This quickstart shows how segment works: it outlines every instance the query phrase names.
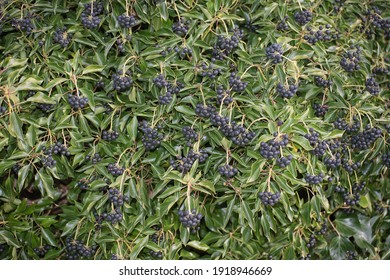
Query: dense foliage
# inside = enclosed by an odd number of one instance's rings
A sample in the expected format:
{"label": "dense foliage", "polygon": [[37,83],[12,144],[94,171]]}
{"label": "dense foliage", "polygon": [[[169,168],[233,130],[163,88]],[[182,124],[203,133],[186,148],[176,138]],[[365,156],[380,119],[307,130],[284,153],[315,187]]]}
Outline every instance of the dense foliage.
{"label": "dense foliage", "polygon": [[239,0],[125,1],[0,0],[0,259],[390,259],[389,179],[390,85],[390,14],[388,1],[333,0],[293,1]]}

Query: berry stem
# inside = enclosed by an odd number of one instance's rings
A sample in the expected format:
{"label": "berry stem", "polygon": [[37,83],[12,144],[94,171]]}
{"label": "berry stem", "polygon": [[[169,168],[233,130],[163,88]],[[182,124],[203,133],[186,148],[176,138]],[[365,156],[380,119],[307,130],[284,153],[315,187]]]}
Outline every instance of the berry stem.
{"label": "berry stem", "polygon": [[126,16],[129,16],[129,7],[128,0],[126,0]]}
{"label": "berry stem", "polygon": [[271,191],[270,184],[272,173],[272,166],[269,170],[267,181],[267,189],[269,193]]}
{"label": "berry stem", "polygon": [[71,80],[74,84],[76,89],[76,94],[79,98],[79,88],[78,88],[76,75],[72,74],[71,75]]}
{"label": "berry stem", "polygon": [[187,204],[188,210],[190,213],[191,209],[190,199],[191,193],[191,186],[192,186],[190,182],[188,182],[187,185]]}

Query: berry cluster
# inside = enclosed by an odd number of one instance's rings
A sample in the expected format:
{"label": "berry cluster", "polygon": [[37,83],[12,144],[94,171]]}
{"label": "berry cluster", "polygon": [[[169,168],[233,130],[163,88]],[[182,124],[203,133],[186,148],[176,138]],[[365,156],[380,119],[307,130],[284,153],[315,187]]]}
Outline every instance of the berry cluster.
{"label": "berry cluster", "polygon": [[294,13],[294,18],[297,23],[302,26],[303,26],[312,20],[312,12],[311,12],[307,10],[301,10],[303,11],[298,11]]}
{"label": "berry cluster", "polygon": [[196,231],[200,229],[200,224],[201,220],[203,217],[203,215],[199,213],[198,214],[194,208],[192,211],[185,211],[179,210],[178,213],[180,222],[184,225],[182,226],[189,228],[191,231],[191,233],[196,233]]}
{"label": "berry cluster", "polygon": [[0,254],[3,253],[6,249],[6,244],[0,244]]}
{"label": "berry cluster", "polygon": [[367,79],[365,83],[366,86],[365,91],[369,92],[372,95],[378,95],[380,93],[380,89],[379,85],[375,80],[373,77],[371,77]]}
{"label": "berry cluster", "polygon": [[328,112],[329,106],[325,104],[319,105],[321,104],[313,103],[312,108],[313,106],[315,116],[320,117],[320,118],[324,117],[327,112]]}
{"label": "berry cluster", "polygon": [[332,86],[333,83],[332,80],[328,80],[323,78],[319,76],[315,76],[314,79],[315,84],[320,87],[324,88],[328,88]]}
{"label": "berry cluster", "polygon": [[189,146],[191,146],[193,142],[198,140],[198,134],[195,130],[188,126],[184,126],[182,129],[182,132],[184,136],[187,141],[186,145]]}
{"label": "berry cluster", "polygon": [[313,127],[312,129],[311,127],[309,130],[310,133],[305,134],[305,136],[304,137],[309,140],[310,145],[315,148],[311,151],[312,154],[321,157],[319,156],[323,156],[327,149],[327,145],[326,141],[323,141],[319,140],[319,133],[314,131]]}
{"label": "berry cluster", "polygon": [[96,81],[95,88],[96,91],[103,90],[105,86],[105,82],[102,80],[101,80],[97,82]]}
{"label": "berry cluster", "polygon": [[253,24],[252,20],[248,19],[245,21],[244,28],[245,28],[249,30],[251,32],[256,32],[259,28],[259,26],[255,24]]}
{"label": "berry cluster", "polygon": [[317,235],[325,235],[328,229],[328,225],[327,227],[326,223],[323,223],[320,230],[317,232]]}
{"label": "berry cluster", "polygon": [[115,72],[112,76],[113,86],[115,91],[116,90],[118,92],[123,92],[129,89],[133,83],[133,81],[131,77],[131,73],[128,69],[124,74],[122,70],[118,70],[116,74]]}
{"label": "berry cluster", "polygon": [[54,109],[55,105],[53,104],[49,104],[39,103],[38,102],[37,107],[44,112],[48,112]]}
{"label": "berry cluster", "polygon": [[356,252],[352,251],[346,251],[345,256],[345,260],[355,260],[357,258],[358,254]]}
{"label": "berry cluster", "polygon": [[183,46],[184,47],[175,46],[173,49],[176,54],[178,54],[181,59],[187,58],[192,56],[193,51],[189,47]]}
{"label": "berry cluster", "polygon": [[333,11],[336,13],[340,12],[342,7],[344,6],[344,2],[347,0],[334,0],[333,7],[334,5]]}
{"label": "berry cluster", "polygon": [[145,120],[140,123],[139,128],[144,134],[143,135],[141,139],[145,149],[148,151],[151,151],[159,147],[163,138],[163,135],[159,133],[156,129],[150,128],[148,124]]}
{"label": "berry cluster", "polygon": [[292,155],[288,155],[287,157],[281,157],[276,160],[276,164],[282,168],[286,167],[287,166],[291,163],[292,159]]}
{"label": "berry cluster", "polygon": [[11,169],[14,174],[17,175],[18,175],[19,170],[23,167],[22,166],[20,163],[17,163],[13,165]]}
{"label": "berry cluster", "polygon": [[341,153],[334,153],[336,154],[332,154],[331,157],[325,157],[324,160],[324,164],[329,168],[331,168],[335,169],[339,167],[341,165],[342,161],[342,157]]}
{"label": "berry cluster", "polygon": [[[288,142],[288,136],[287,134],[279,135],[275,132],[274,137],[276,137],[266,142],[261,142],[260,145],[260,153],[263,157],[267,159],[271,159],[275,158],[279,156],[281,152],[281,148],[283,148],[287,146]],[[286,160],[281,160],[285,163]],[[288,162],[288,157],[287,159]]]}
{"label": "berry cluster", "polygon": [[352,206],[358,204],[360,200],[361,196],[361,192],[363,191],[365,184],[365,182],[361,183],[362,184],[355,183],[352,188],[352,194],[348,193],[346,193],[343,195],[343,199],[347,206]]}
{"label": "berry cluster", "polygon": [[83,108],[87,105],[88,101],[88,98],[86,97],[80,97],[76,95],[68,94],[68,100],[69,104],[74,110],[78,110]]}
{"label": "berry cluster", "polygon": [[119,15],[117,18],[119,25],[123,28],[130,28],[136,25],[137,23],[136,17],[133,15],[131,15],[129,16],[124,13],[124,14]]}
{"label": "berry cluster", "polygon": [[103,6],[102,2],[91,1],[93,2],[85,4],[84,9],[81,15],[81,22],[85,28],[90,29],[94,29],[98,27],[102,19],[98,16],[103,13]]}
{"label": "berry cluster", "polygon": [[66,240],[65,248],[66,250],[66,255],[67,259],[72,260],[76,260],[84,258],[90,258],[96,253],[97,249],[97,245],[94,245],[90,247],[84,245],[83,241],[73,240],[68,237]]}
{"label": "berry cluster", "polygon": [[120,167],[116,164],[110,163],[107,167],[107,171],[114,176],[119,176],[123,174],[125,170],[125,168],[121,167]]}
{"label": "berry cluster", "polygon": [[231,38],[225,37],[222,35],[218,36],[217,42],[216,43],[213,48],[212,55],[212,61],[218,60],[222,60],[229,55],[234,52],[243,36],[243,31],[237,28],[233,30],[233,34]]}
{"label": "berry cluster", "polygon": [[271,207],[275,205],[280,200],[281,196],[280,192],[273,193],[269,192],[260,192],[258,195],[258,196],[263,204],[266,205],[270,205]]}
{"label": "berry cluster", "polygon": [[210,118],[210,121],[213,126],[218,127],[220,131],[223,135],[227,137],[235,144],[239,146],[243,146],[246,145],[252,141],[255,135],[255,132],[250,132],[241,125],[239,125],[234,121],[230,121],[230,119],[222,116],[217,113],[215,107],[211,106],[205,106],[199,103],[198,103],[195,110],[196,114],[200,117],[206,118]]}
{"label": "berry cluster", "polygon": [[162,259],[163,257],[163,255],[161,251],[156,251],[150,250],[150,255],[154,258],[158,259]]}
{"label": "berry cluster", "polygon": [[335,119],[337,120],[333,122],[333,127],[334,125],[335,129],[344,130],[345,130],[345,129],[347,126],[347,124],[345,120],[341,118],[337,118],[339,119]]}
{"label": "berry cluster", "polygon": [[351,73],[360,69],[360,67],[359,63],[361,59],[360,55],[361,51],[361,50],[360,46],[351,46],[349,51],[343,54],[343,55],[340,61],[340,66],[346,71],[350,73]]}
{"label": "berry cluster", "polygon": [[181,36],[185,36],[188,32],[189,28],[190,20],[180,19],[179,20],[173,23],[172,27],[172,31],[178,35]]}
{"label": "berry cluster", "polygon": [[381,158],[382,160],[383,165],[389,168],[390,168],[390,152],[383,154]]}
{"label": "berry cluster", "polygon": [[390,66],[385,67],[387,66],[381,67],[382,66],[377,66],[372,69],[372,73],[376,75],[388,75],[390,72]]}
{"label": "berry cluster", "polygon": [[375,141],[377,139],[381,137],[382,135],[382,130],[378,128],[373,128],[372,129],[370,125],[367,125],[365,129],[363,131],[351,136],[350,140],[350,144],[351,148],[358,150],[365,150],[369,148]]}
{"label": "berry cluster", "polygon": [[311,27],[306,27],[309,32],[309,34],[304,35],[304,38],[308,43],[313,45],[320,41],[329,41],[337,39],[338,39],[342,36],[338,33],[333,33],[330,29],[331,26],[328,23],[326,26],[326,30],[324,30],[323,26],[319,26],[319,28],[317,31],[313,31]]}
{"label": "berry cluster", "polygon": [[307,254],[306,256],[302,256],[301,260],[311,260],[312,257],[311,254]]}
{"label": "berry cluster", "polygon": [[56,165],[57,161],[53,158],[52,154],[52,150],[45,147],[42,148],[42,149],[44,153],[45,154],[41,157],[41,161],[45,168],[46,167],[54,167]]}
{"label": "berry cluster", "polygon": [[164,95],[160,95],[159,98],[159,103],[163,105],[167,105],[168,104],[172,101],[173,97],[173,94],[178,94],[180,91],[184,86],[182,83],[178,82],[174,85],[169,83],[166,89],[166,94]]}
{"label": "berry cluster", "polygon": [[118,207],[123,206],[124,202],[129,202],[129,198],[126,194],[125,196],[116,189],[112,188],[110,188],[108,192],[109,199],[110,201],[114,206],[114,207]]}
{"label": "berry cluster", "polygon": [[159,244],[160,241],[162,241],[164,236],[163,237],[163,232],[159,230],[161,230],[162,229],[158,226],[152,226],[153,229],[157,231],[157,232],[150,236],[151,241],[157,244]]}
{"label": "berry cluster", "polygon": [[167,82],[163,74],[159,74],[157,77],[153,78],[153,84],[160,88],[167,87],[169,84],[168,80]]}
{"label": "berry cluster", "polygon": [[119,56],[120,55],[124,55],[126,53],[125,46],[124,47],[125,40],[120,38],[119,37],[116,41],[116,44]]}
{"label": "berry cluster", "polygon": [[319,184],[323,181],[324,177],[324,174],[322,173],[318,174],[320,175],[316,175],[306,174],[305,179],[306,182],[311,185],[315,185]]}
{"label": "berry cluster", "polygon": [[200,66],[201,70],[200,75],[203,77],[207,77],[213,80],[215,80],[218,76],[222,74],[222,69],[220,68],[214,68],[216,67],[212,64],[208,65],[206,63],[202,63]]}
{"label": "berry cluster", "polygon": [[233,102],[233,99],[230,94],[230,90],[225,90],[223,86],[221,85],[219,85],[216,90],[217,95],[217,99],[216,101],[217,105],[221,105],[223,103],[224,105],[228,105]]}
{"label": "berry cluster", "polygon": [[14,18],[11,20],[11,24],[14,28],[19,30],[19,31],[23,32],[27,35],[31,34],[34,29],[34,26],[32,22],[31,21],[31,15],[28,15],[24,17],[19,19]]}
{"label": "berry cluster", "polygon": [[315,235],[313,234],[311,234],[309,240],[306,244],[306,245],[308,248],[312,248],[315,247],[316,243],[317,243],[317,239]]}
{"label": "berry cluster", "polygon": [[121,210],[122,209],[116,208],[113,213],[104,213],[102,214],[102,218],[106,220],[108,222],[114,225],[122,221],[123,219],[123,214]]}
{"label": "berry cluster", "polygon": [[102,159],[99,153],[94,153],[94,155],[92,157],[88,155],[87,155],[85,159],[87,160],[91,160],[93,165],[94,164],[95,164],[101,161]]}
{"label": "berry cluster", "polygon": [[78,188],[80,188],[82,190],[86,190],[91,186],[88,183],[88,181],[82,180],[81,180],[77,182],[75,186]]}
{"label": "berry cluster", "polygon": [[360,183],[362,184],[356,183],[355,182],[353,186],[352,187],[352,193],[349,192],[345,189],[340,186],[336,186],[335,189],[335,191],[339,193],[343,196],[343,200],[347,206],[353,206],[358,204],[360,200],[361,196],[361,192],[362,192],[365,186],[365,182]]}
{"label": "berry cluster", "polygon": [[0,106],[0,116],[6,113],[7,111],[7,107],[3,106]]}
{"label": "berry cluster", "polygon": [[43,258],[46,254],[51,248],[51,246],[50,245],[47,245],[43,246],[37,247],[33,249],[34,253],[36,253],[37,254],[39,258]]}
{"label": "berry cluster", "polygon": [[354,116],[352,122],[353,123],[348,124],[344,119],[338,118],[333,124],[335,128],[340,130],[344,130],[349,134],[353,133],[358,132],[361,126],[360,122],[357,116]]}
{"label": "berry cluster", "polygon": [[72,34],[69,34],[66,27],[61,27],[63,28],[57,28],[55,32],[54,33],[54,38],[53,36],[54,42],[55,42],[59,44],[64,48],[66,48],[69,44],[70,43],[72,38]]}
{"label": "berry cluster", "polygon": [[208,118],[212,115],[216,114],[216,110],[215,107],[211,106],[212,105],[206,106],[208,105],[203,105],[200,103],[199,102],[196,106],[195,111],[196,115],[197,115],[202,118]]}
{"label": "berry cluster", "polygon": [[194,150],[190,150],[187,155],[186,157],[177,156],[175,160],[171,160],[170,163],[173,168],[179,171],[183,174],[187,173],[191,168],[197,159],[200,163],[206,162],[204,161],[208,158],[208,154],[206,150],[200,150],[197,154]]}
{"label": "berry cluster", "polygon": [[349,173],[351,174],[352,173],[358,169],[359,169],[361,165],[360,162],[352,162],[351,160],[343,159],[342,167]]}
{"label": "berry cluster", "polygon": [[172,101],[173,97],[173,94],[178,94],[180,91],[184,86],[185,85],[180,82],[176,82],[176,84],[175,84],[168,82],[162,74],[159,74],[158,76],[153,79],[153,82],[157,87],[166,89],[166,93],[165,95],[163,94],[159,96],[159,102],[164,105],[168,104]]}
{"label": "berry cluster", "polygon": [[370,9],[366,10],[363,16],[362,17],[362,24],[360,28],[360,29],[362,33],[364,32],[368,39],[371,39],[374,35],[380,31],[383,31],[386,39],[387,38],[388,40],[390,33],[390,19],[382,17],[382,12],[378,7],[374,6]]}
{"label": "berry cluster", "polygon": [[288,31],[289,29],[289,25],[287,24],[288,16],[285,16],[284,19],[283,19],[279,22],[278,23],[276,27],[277,30],[280,31]]}
{"label": "berry cluster", "polygon": [[41,158],[41,162],[43,163],[44,167],[53,167],[55,166],[57,162],[56,161],[53,157],[53,154],[58,155],[70,156],[70,152],[68,150],[61,142],[57,142],[57,143],[53,145],[48,148],[44,147],[42,147],[42,150],[44,154]]}
{"label": "berry cluster", "polygon": [[231,178],[235,176],[237,174],[238,170],[237,168],[227,164],[226,165],[218,167],[218,172],[223,176],[227,178]]}
{"label": "berry cluster", "polygon": [[274,43],[272,44],[266,48],[266,55],[267,59],[272,61],[273,64],[277,64],[282,62],[283,51],[281,45],[276,43]]}
{"label": "berry cluster", "polygon": [[312,154],[316,156],[321,157],[324,155],[328,148],[327,141],[318,141],[314,148],[311,152]]}
{"label": "berry cluster", "polygon": [[106,141],[112,141],[116,140],[119,136],[119,132],[115,131],[106,131],[105,129],[102,133],[102,139]]}
{"label": "berry cluster", "polygon": [[240,78],[241,77],[238,77],[236,72],[232,72],[228,80],[231,92],[240,92],[244,91],[248,84],[248,82],[242,82]]}
{"label": "berry cluster", "polygon": [[289,98],[293,97],[296,93],[298,89],[298,85],[294,83],[290,83],[286,86],[284,86],[280,83],[279,83],[276,88],[276,92],[279,93],[277,94],[283,98]]}
{"label": "berry cluster", "polygon": [[70,156],[70,153],[66,147],[60,142],[56,142],[51,148],[52,153],[56,154],[57,155],[61,155]]}

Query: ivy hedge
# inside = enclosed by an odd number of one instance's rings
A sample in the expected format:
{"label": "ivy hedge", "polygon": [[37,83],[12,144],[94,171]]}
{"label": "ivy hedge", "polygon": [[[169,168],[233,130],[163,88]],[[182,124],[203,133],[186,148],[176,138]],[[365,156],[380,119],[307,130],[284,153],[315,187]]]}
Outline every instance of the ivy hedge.
{"label": "ivy hedge", "polygon": [[330,1],[166,0],[73,1],[69,0],[0,0],[0,259],[322,259],[390,259],[389,179],[390,83],[390,14],[388,1],[334,0]]}

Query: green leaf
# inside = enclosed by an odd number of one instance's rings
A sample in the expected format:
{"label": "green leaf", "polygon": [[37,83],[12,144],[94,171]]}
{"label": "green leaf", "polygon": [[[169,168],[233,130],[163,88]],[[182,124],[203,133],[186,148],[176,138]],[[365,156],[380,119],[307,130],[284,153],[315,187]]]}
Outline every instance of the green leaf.
{"label": "green leaf", "polygon": [[15,91],[26,91],[30,90],[39,91],[44,91],[45,89],[38,84],[40,84],[43,82],[31,77],[29,77],[16,87]]}
{"label": "green leaf", "polygon": [[[63,83],[68,81],[68,79],[64,78],[54,78],[56,79],[52,79],[49,83],[47,83],[44,89],[45,91],[49,91],[56,86]],[[46,102],[41,102],[44,103],[48,103]],[[36,102],[38,102],[37,100]]]}
{"label": "green leaf", "polygon": [[143,248],[145,247],[149,240],[149,236],[146,236],[141,239],[137,239],[136,242],[135,246],[131,249],[130,258],[131,260],[135,260]]}
{"label": "green leaf", "polygon": [[262,160],[257,160],[256,162],[252,164],[250,174],[246,182],[249,183],[256,181],[259,177],[264,166],[266,162],[265,160],[261,159]]}
{"label": "green leaf", "polygon": [[187,245],[191,247],[201,251],[205,251],[209,250],[209,246],[208,245],[203,243],[200,241],[193,240],[193,241],[188,242]]}
{"label": "green leaf", "polygon": [[0,230],[0,239],[6,242],[7,244],[16,248],[20,248],[19,242],[12,233],[6,230]]}
{"label": "green leaf", "polygon": [[73,232],[75,228],[79,223],[80,222],[77,218],[77,220],[72,220],[66,223],[66,224],[61,235],[61,236],[65,236],[70,234],[73,233]]}
{"label": "green leaf", "polygon": [[39,103],[50,104],[55,104],[55,101],[54,101],[48,96],[41,92],[37,92],[37,93],[33,95],[34,96],[28,98],[28,101]]}
{"label": "green leaf", "polygon": [[250,227],[253,229],[251,230],[255,230],[254,224],[253,215],[251,208],[250,208],[248,203],[246,201],[242,200],[241,203],[241,208],[244,215],[244,216],[248,222]]}
{"label": "green leaf", "polygon": [[310,202],[306,202],[302,207],[300,211],[303,223],[305,226],[309,226],[311,221],[310,213],[311,211],[311,207]]}
{"label": "green leaf", "polygon": [[24,137],[22,127],[22,123],[16,112],[11,112],[10,116],[10,120],[9,131],[14,137],[17,137],[20,141],[24,141]]}
{"label": "green leaf", "polygon": [[14,166],[16,162],[12,160],[3,160],[1,161],[0,162],[0,175],[4,173],[5,171],[6,170],[7,170],[13,166]]}
{"label": "green leaf", "polygon": [[136,116],[134,116],[127,126],[127,132],[132,142],[134,142],[136,140],[138,131],[138,120]]}
{"label": "green leaf", "polygon": [[49,198],[55,199],[55,192],[53,188],[53,183],[54,185],[53,178],[45,172],[37,172],[36,177],[38,180],[38,187],[41,191],[42,194],[47,194]]}
{"label": "green leaf", "polygon": [[58,247],[58,245],[56,241],[56,239],[54,235],[49,229],[41,228],[41,232],[43,237],[49,245],[56,247]]}
{"label": "green leaf", "polygon": [[192,115],[192,116],[196,115],[193,109],[189,107],[184,105],[179,105],[181,106],[175,106],[175,110],[186,115]]}
{"label": "green leaf", "polygon": [[346,250],[347,251],[353,251],[354,247],[350,240],[348,238],[341,236],[335,236],[330,243],[329,247],[330,255],[333,260],[341,260],[345,259]]}
{"label": "green leaf", "polygon": [[292,139],[292,141],[304,149],[304,150],[309,151],[313,149],[309,141],[305,137],[299,136],[294,136]]}
{"label": "green leaf", "polygon": [[30,165],[26,165],[22,167],[21,168],[18,172],[18,190],[20,193],[25,185],[25,183],[30,171]]}
{"label": "green leaf", "polygon": [[235,197],[231,197],[233,198],[230,200],[226,209],[226,211],[223,222],[223,228],[227,228],[226,227],[231,217],[235,203]]}
{"label": "green leaf", "polygon": [[83,70],[82,75],[85,75],[91,73],[100,72],[104,70],[105,66],[103,65],[89,65]]}

